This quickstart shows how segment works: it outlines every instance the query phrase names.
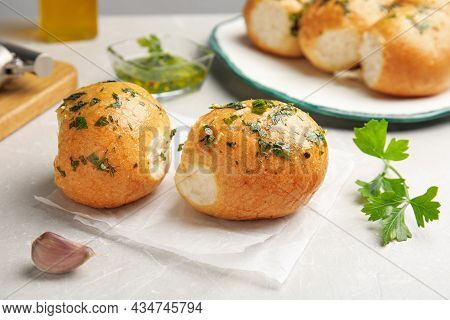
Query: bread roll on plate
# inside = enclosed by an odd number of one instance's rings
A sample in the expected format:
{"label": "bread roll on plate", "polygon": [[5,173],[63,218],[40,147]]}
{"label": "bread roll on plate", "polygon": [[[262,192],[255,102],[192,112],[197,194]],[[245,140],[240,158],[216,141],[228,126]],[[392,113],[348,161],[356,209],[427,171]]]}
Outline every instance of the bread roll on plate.
{"label": "bread roll on plate", "polygon": [[244,8],[244,16],[249,38],[255,46],[264,51],[273,54],[286,57],[300,57],[302,54],[297,39],[299,20],[301,17],[304,7],[303,3],[307,3],[307,0],[303,1],[291,0],[248,0]]}
{"label": "bread roll on plate", "polygon": [[77,202],[96,208],[113,208],[136,200],[152,192],[159,184],[167,172],[169,164],[170,124],[166,114],[159,103],[144,89],[131,83],[123,82],[104,82],[81,88],[65,99],[63,105],[56,110],[59,123],[58,154],[54,162],[55,182],[65,195]]}
{"label": "bread roll on plate", "polygon": [[442,7],[440,3],[430,1],[410,4],[405,1],[398,7],[393,8],[389,14],[369,29],[364,35],[360,53],[364,58],[361,64],[363,80],[371,89],[391,95],[408,97],[432,95],[444,91],[450,87],[450,14],[448,10],[450,5],[447,1],[447,7]]}
{"label": "bread roll on plate", "polygon": [[222,106],[214,105],[212,111],[202,116],[192,128],[183,149],[180,163],[175,176],[176,187],[183,198],[199,211],[217,217],[233,220],[249,220],[281,217],[292,213],[300,207],[306,204],[322,182],[326,172],[328,160],[328,152],[324,132],[310,116],[292,105],[276,101],[259,99],[233,103]]}
{"label": "bread roll on plate", "polygon": [[301,20],[301,25],[299,35],[299,41],[302,52],[314,66],[328,72],[333,72],[347,69],[357,65],[360,58],[359,50],[363,33],[370,26],[386,14],[390,5],[393,0],[316,0],[305,12]]}

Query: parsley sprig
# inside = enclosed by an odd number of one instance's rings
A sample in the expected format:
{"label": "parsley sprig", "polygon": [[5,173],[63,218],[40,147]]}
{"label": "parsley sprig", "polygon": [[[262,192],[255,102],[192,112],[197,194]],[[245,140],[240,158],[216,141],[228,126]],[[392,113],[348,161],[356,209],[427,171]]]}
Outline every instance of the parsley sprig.
{"label": "parsley sprig", "polygon": [[[418,227],[424,227],[426,222],[438,220],[440,203],[433,200],[437,194],[438,187],[432,186],[422,195],[414,197],[409,196],[409,188],[403,176],[392,166],[391,161],[400,161],[408,158],[408,140],[399,140],[392,138],[386,148],[388,122],[384,120],[371,120],[362,127],[354,129],[354,143],[362,152],[382,160],[384,164],[384,169],[379,175],[369,182],[359,180],[355,181],[360,187],[359,192],[366,201],[362,210],[368,217],[369,221],[381,221],[382,229],[383,244],[386,245],[392,241],[404,241],[413,236],[405,222],[405,214],[411,205]],[[387,177],[393,175],[393,178]]]}

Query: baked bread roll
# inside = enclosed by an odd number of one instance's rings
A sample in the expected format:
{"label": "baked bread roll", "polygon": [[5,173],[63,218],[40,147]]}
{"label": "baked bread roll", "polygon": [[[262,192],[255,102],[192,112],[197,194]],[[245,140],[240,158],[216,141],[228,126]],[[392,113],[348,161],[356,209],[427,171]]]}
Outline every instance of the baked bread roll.
{"label": "baked bread roll", "polygon": [[299,23],[304,7],[303,3],[307,3],[307,0],[248,0],[244,8],[244,16],[246,24],[248,36],[251,41],[255,46],[264,51],[273,54],[286,57],[300,57],[302,54],[297,39]]}
{"label": "baked bread roll", "polygon": [[363,32],[370,26],[386,14],[390,5],[393,0],[316,0],[305,12],[301,20],[301,25],[299,35],[299,41],[301,49],[309,61],[316,67],[328,72],[333,72],[347,69],[356,66],[360,59],[359,49],[361,44],[362,36]]}
{"label": "baked bread roll", "polygon": [[276,101],[259,99],[233,103],[223,106],[212,106],[213,110],[199,118],[192,128],[184,145],[180,163],[175,176],[176,187],[183,198],[197,210],[213,216],[231,220],[250,220],[282,217],[292,213],[300,207],[306,204],[322,182],[326,172],[328,160],[328,152],[324,132],[310,116],[292,105]]}
{"label": "baked bread roll", "polygon": [[405,0],[400,6],[393,8],[389,14],[374,25],[364,35],[360,54],[365,57],[361,64],[362,71],[361,75],[364,82],[372,89],[380,92],[397,96],[409,97],[433,95],[450,88],[450,21],[449,4],[445,7],[440,7],[440,2],[416,2],[416,4],[409,4]]}
{"label": "baked bread roll", "polygon": [[68,197],[77,202],[96,208],[110,208],[117,207],[136,200],[152,192],[159,184],[167,172],[169,165],[170,125],[168,117],[159,103],[144,89],[131,83],[123,82],[103,82],[81,88],[65,99],[63,104],[56,110],[59,123],[58,153],[54,162],[55,183]]}

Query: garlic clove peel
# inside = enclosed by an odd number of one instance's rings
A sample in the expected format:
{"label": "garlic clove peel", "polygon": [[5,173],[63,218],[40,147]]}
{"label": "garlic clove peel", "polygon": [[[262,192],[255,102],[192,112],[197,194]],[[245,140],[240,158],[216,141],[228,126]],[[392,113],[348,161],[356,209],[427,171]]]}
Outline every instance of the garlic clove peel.
{"label": "garlic clove peel", "polygon": [[90,247],[77,243],[51,232],[45,232],[35,240],[32,245],[32,250],[31,254],[33,262],[38,269],[44,272],[51,273],[66,273],[72,271],[81,265],[94,255],[94,251]]}

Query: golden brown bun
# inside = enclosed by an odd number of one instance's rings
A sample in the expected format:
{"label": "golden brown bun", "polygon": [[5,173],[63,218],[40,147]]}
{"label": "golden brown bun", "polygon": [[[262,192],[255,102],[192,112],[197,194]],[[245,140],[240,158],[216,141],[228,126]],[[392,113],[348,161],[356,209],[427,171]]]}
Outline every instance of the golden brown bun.
{"label": "golden brown bun", "polygon": [[302,52],[312,64],[318,68],[328,72],[333,72],[350,68],[354,66],[358,63],[360,58],[359,49],[363,32],[371,25],[387,13],[387,7],[393,0],[316,0],[305,12],[301,20],[301,25],[299,35],[299,41]]}
{"label": "golden brown bun", "polygon": [[56,185],[70,198],[77,202],[96,208],[110,208],[117,207],[136,200],[152,192],[162,180],[169,167],[168,151],[170,140],[170,125],[168,117],[158,102],[144,89],[131,83],[123,82],[102,82],[78,89],[74,94],[64,100],[64,104],[58,108],[57,113],[59,123],[58,154],[54,162]]}
{"label": "golden brown bun", "polygon": [[303,1],[291,0],[248,0],[244,8],[243,14],[245,19],[248,37],[254,45],[265,52],[285,57],[298,57],[302,56],[301,50],[297,40],[298,25],[298,21],[303,9]]}
{"label": "golden brown bun", "polygon": [[[197,210],[206,214],[230,220],[250,220],[282,217],[292,213],[300,207],[306,204],[322,182],[326,172],[328,160],[328,151],[322,130],[309,115],[294,107],[277,101],[268,101],[274,106],[269,108],[261,116],[252,112],[253,99],[241,102],[245,108],[238,110],[231,108],[215,109],[199,118],[191,130],[184,146],[180,164],[175,175],[176,186],[181,196]],[[286,150],[276,150],[273,144],[287,148]]]}
{"label": "golden brown bun", "polygon": [[392,9],[389,15],[377,22],[364,36],[364,40],[361,49],[361,54],[366,57],[362,63],[362,77],[364,81],[371,89],[391,95],[408,97],[432,95],[444,91],[450,87],[450,13],[443,9],[435,11],[428,0],[428,5],[412,5],[404,3],[399,7]]}

